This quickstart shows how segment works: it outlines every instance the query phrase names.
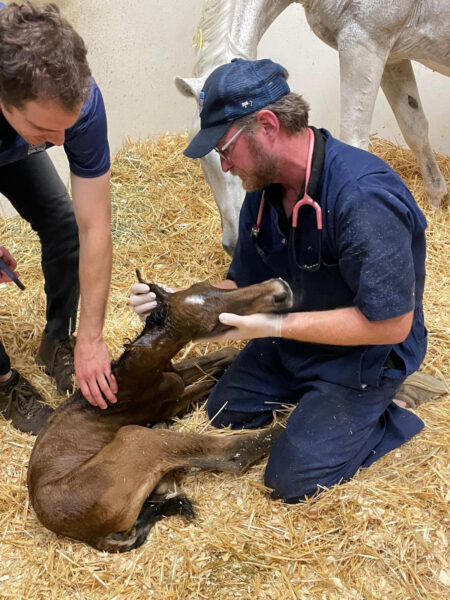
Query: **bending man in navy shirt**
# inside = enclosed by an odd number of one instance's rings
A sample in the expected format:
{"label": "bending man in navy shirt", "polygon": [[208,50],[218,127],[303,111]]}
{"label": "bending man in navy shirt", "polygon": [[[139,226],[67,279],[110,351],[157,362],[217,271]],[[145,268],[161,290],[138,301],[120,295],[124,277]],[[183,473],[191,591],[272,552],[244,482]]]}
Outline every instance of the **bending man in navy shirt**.
{"label": "bending man in navy shirt", "polygon": [[[109,353],[102,336],[105,309],[110,281],[112,250],[110,227],[110,162],[105,112],[101,92],[91,77],[84,42],[54,6],[35,7],[29,2],[21,4],[0,5],[0,192],[6,196],[21,216],[28,221],[39,236],[42,247],[42,264],[47,298],[46,323],[36,360],[56,381],[58,391],[63,394],[72,389],[72,376],[74,369],[84,396],[94,405],[106,407],[105,398],[114,403],[117,386],[111,373]],[[20,429],[37,433],[49,414],[38,393],[26,379],[12,368],[4,347],[0,343],[0,411]],[[52,145],[63,145],[70,163],[73,206],[65,187],[46,152]],[[81,296],[79,327],[74,351],[74,331],[80,288]]]}
{"label": "bending man in navy shirt", "polygon": [[[271,422],[274,410],[295,404],[283,434],[277,439],[268,460],[264,483],[273,490],[273,496],[292,503],[317,491],[320,486],[330,486],[351,477],[362,466],[367,466],[420,431],[424,424],[415,414],[392,401],[405,378],[419,368],[426,351],[426,332],[423,321],[422,300],[425,271],[425,219],[405,185],[390,167],[374,155],[339,142],[325,130],[308,127],[308,106],[301,96],[290,92],[283,67],[269,60],[249,61],[238,59],[217,68],[204,83],[201,128],[184,153],[196,159],[215,149],[220,155],[222,169],[240,177],[247,194],[241,211],[239,237],[226,282],[217,285],[228,288],[253,284],[274,277],[283,277],[292,287],[295,300],[291,313],[243,316],[222,313],[219,320],[233,327],[221,339],[250,341],[216,385],[208,401],[207,410],[214,426],[237,429],[263,427]],[[132,290],[131,303],[142,316],[156,305],[147,287],[137,283]]]}

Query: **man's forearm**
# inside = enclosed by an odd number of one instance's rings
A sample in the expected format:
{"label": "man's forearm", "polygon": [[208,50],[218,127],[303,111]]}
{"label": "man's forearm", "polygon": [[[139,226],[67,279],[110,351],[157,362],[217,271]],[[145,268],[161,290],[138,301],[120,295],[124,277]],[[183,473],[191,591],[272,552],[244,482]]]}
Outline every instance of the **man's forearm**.
{"label": "man's forearm", "polygon": [[101,338],[111,277],[112,255],[112,244],[109,230],[98,231],[94,228],[80,234],[80,259],[79,270],[81,299],[80,306],[80,318],[78,332],[78,337],[94,339]]}
{"label": "man's forearm", "polygon": [[412,311],[398,317],[381,321],[369,321],[357,307],[348,307],[334,310],[286,314],[283,319],[281,329],[281,337],[302,341],[322,344],[350,346],[357,345],[376,345],[400,343],[406,338],[411,328],[413,315]]}
{"label": "man's forearm", "polygon": [[110,186],[109,172],[104,175],[91,179],[83,179],[72,174],[72,196],[79,230],[80,252],[79,272],[81,297],[78,336],[87,340],[101,339],[106,306],[111,278],[112,256],[112,247],[110,223],[111,219]]}

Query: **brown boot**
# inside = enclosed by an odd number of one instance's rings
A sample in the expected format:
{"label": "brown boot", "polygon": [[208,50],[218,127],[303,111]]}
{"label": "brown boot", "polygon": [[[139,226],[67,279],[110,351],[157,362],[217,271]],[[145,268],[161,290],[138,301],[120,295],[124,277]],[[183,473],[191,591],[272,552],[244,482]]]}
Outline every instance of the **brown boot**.
{"label": "brown boot", "polygon": [[416,372],[407,377],[397,393],[395,399],[401,402],[405,402],[407,408],[415,409],[422,404],[438,397],[448,392],[449,390],[445,382],[441,381],[430,375],[422,372]]}
{"label": "brown boot", "polygon": [[6,419],[10,419],[13,426],[21,431],[37,435],[40,430],[46,422],[48,418],[53,412],[52,408],[42,403],[42,397],[26,379],[16,371],[14,369],[10,378],[7,382],[0,382],[0,412]]}
{"label": "brown boot", "polygon": [[46,373],[55,379],[57,390],[59,394],[64,395],[68,392],[73,394],[74,388],[73,376],[74,374],[74,353],[75,339],[74,335],[62,340],[54,340],[49,338],[43,333],[38,352],[35,359],[37,364],[44,367]]}

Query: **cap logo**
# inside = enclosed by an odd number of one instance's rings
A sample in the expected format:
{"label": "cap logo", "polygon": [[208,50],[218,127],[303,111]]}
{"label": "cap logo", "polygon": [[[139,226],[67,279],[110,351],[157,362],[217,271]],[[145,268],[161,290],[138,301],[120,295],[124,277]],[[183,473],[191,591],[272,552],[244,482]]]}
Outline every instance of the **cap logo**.
{"label": "cap logo", "polygon": [[203,108],[204,100],[205,96],[205,92],[203,91],[201,91],[199,95],[199,107],[201,111]]}
{"label": "cap logo", "polygon": [[247,108],[253,104],[252,100],[247,100],[241,103],[241,105],[242,107],[246,109]]}

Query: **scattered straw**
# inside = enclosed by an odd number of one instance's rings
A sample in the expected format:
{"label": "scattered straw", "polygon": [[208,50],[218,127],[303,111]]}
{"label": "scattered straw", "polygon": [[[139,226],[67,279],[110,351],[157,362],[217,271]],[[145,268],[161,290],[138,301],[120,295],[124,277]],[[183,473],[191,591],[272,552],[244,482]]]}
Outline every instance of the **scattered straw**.
{"label": "scattered straw", "polygon": [[[257,465],[243,476],[202,472],[181,475],[179,486],[197,502],[198,519],[190,524],[179,518],[168,518],[156,525],[143,547],[126,555],[105,555],[77,542],[58,537],[41,526],[27,503],[26,468],[34,437],[17,432],[1,418],[0,493],[0,597],[29,600],[123,600],[259,599],[264,600],[371,600],[440,599],[447,596],[450,577],[448,545],[449,455],[449,397],[421,407],[418,412],[427,424],[422,433],[346,483],[300,505],[288,506],[269,500],[262,484],[264,464]],[[127,296],[138,266],[148,279],[183,286],[202,279],[218,280],[225,276],[228,260],[220,245],[220,219],[197,163],[183,158],[184,137],[163,137],[158,143],[140,142],[126,145],[115,159],[113,169],[113,230],[115,261],[105,335],[113,356],[118,355],[124,338],[136,334],[140,327],[127,305]],[[21,219],[0,220],[1,242],[17,257],[26,291],[22,293],[12,285],[0,287],[0,331],[16,368],[28,376],[53,406],[60,402],[52,383],[32,362],[44,323],[44,298],[37,237]],[[428,273],[425,304],[430,340],[424,370],[449,378],[449,216],[448,205],[434,213],[424,195],[419,170],[410,152],[375,138],[371,148],[393,166],[405,179],[428,218]],[[201,406],[177,423],[176,428],[190,431],[212,430]],[[450,157],[439,156],[438,161],[450,187]],[[201,354],[219,344],[190,346],[183,354]]]}

